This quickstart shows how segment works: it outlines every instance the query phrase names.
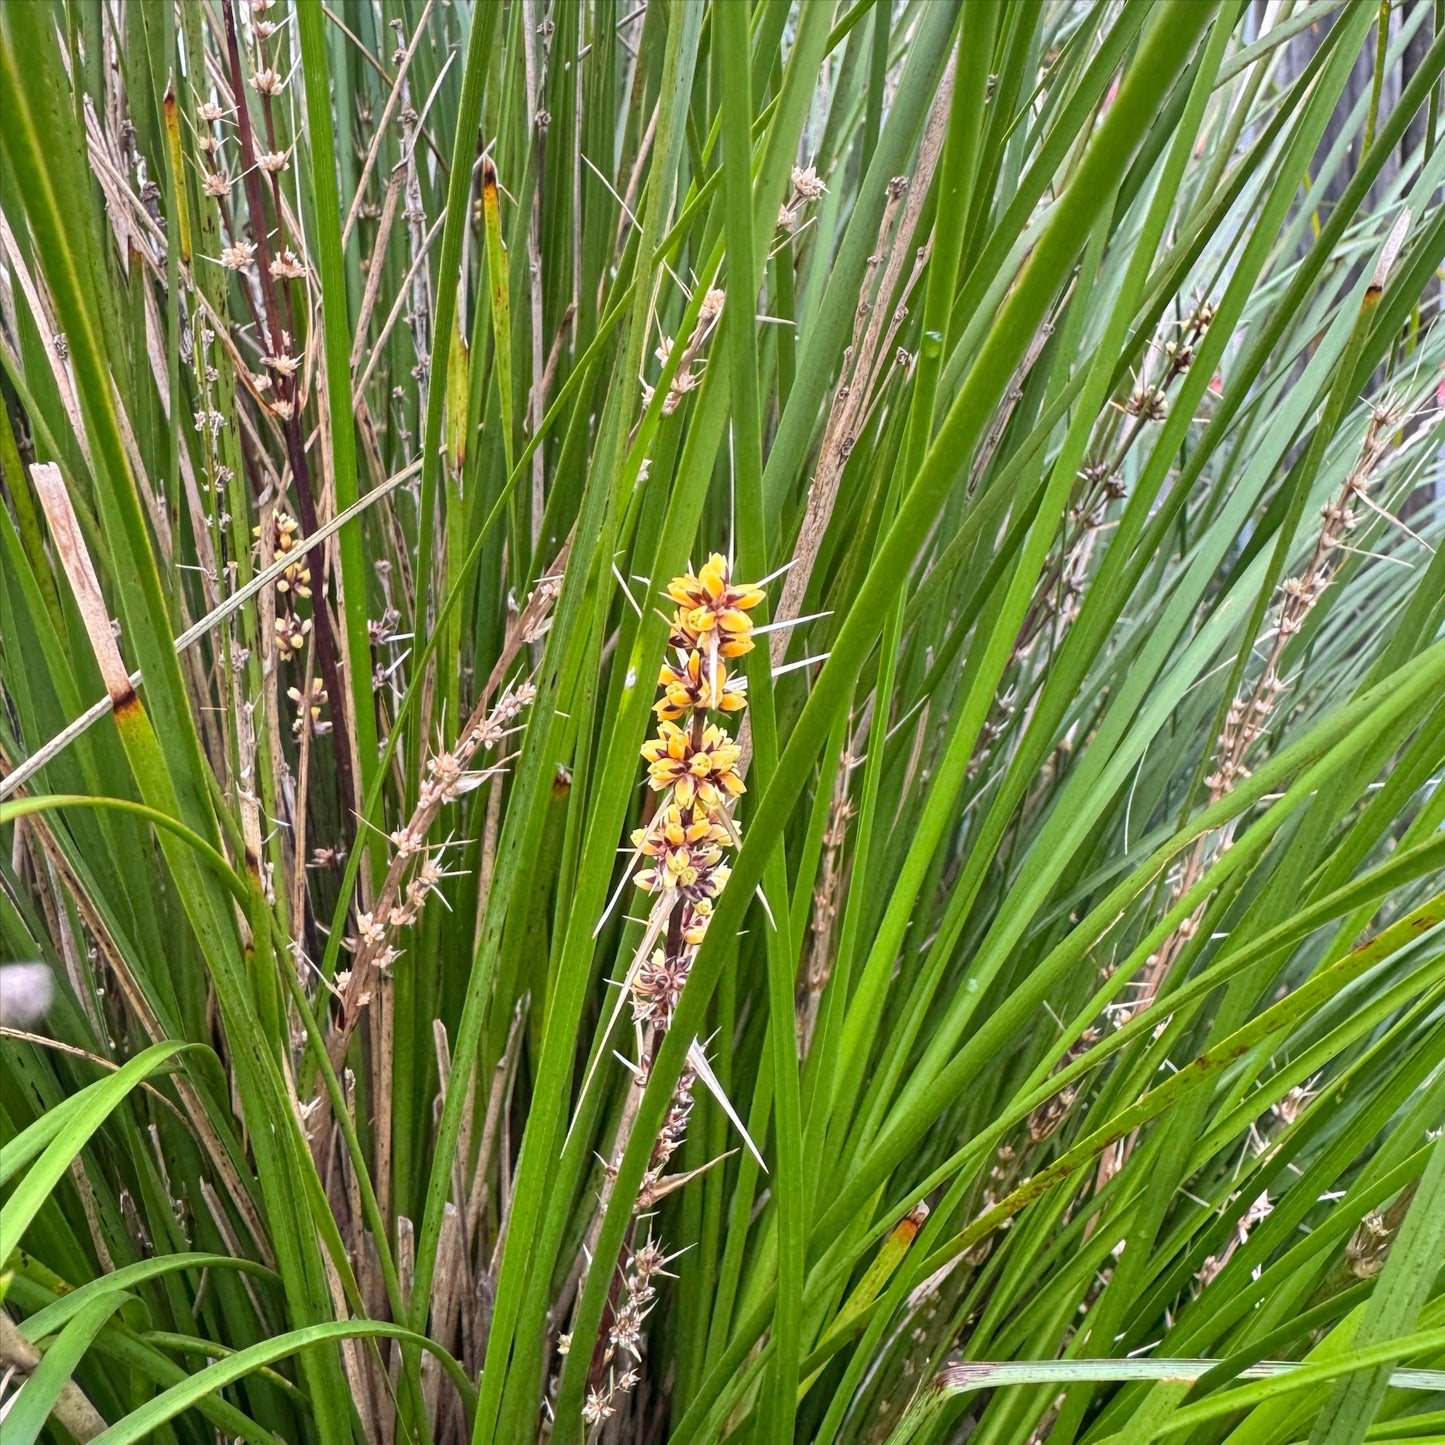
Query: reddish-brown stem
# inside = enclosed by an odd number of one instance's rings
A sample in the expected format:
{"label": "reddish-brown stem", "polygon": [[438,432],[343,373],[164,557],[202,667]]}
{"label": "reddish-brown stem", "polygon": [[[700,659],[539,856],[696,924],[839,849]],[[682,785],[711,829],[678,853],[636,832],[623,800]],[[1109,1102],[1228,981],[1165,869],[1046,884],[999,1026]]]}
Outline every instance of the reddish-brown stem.
{"label": "reddish-brown stem", "polygon": [[[243,174],[271,354],[278,357],[286,353],[286,343],[270,263],[263,192],[257,172],[254,134],[245,93],[233,0],[222,0],[232,90],[236,105]],[[348,840],[354,835],[357,798],[335,642],[325,598],[324,548],[313,610],[317,656],[331,708],[334,752],[342,805],[344,833]],[[296,482],[303,538],[312,536],[319,526],[306,455],[302,418],[299,374],[288,377],[277,371],[274,383],[278,397],[290,405],[290,416],[282,416],[288,460]],[[355,659],[357,665],[366,665],[367,659]]]}

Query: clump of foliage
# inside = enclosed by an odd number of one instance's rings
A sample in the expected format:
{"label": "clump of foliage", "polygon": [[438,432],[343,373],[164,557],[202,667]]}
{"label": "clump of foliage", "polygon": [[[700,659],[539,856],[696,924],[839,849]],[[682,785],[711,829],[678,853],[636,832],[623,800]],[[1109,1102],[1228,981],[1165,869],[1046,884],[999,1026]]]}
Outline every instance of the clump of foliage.
{"label": "clump of foliage", "polygon": [[0,7],[0,951],[0,1408],[9,1440],[856,1442],[1346,1442],[1438,1438],[1445,1412],[1445,645],[1440,4],[1272,0],[14,0]]}

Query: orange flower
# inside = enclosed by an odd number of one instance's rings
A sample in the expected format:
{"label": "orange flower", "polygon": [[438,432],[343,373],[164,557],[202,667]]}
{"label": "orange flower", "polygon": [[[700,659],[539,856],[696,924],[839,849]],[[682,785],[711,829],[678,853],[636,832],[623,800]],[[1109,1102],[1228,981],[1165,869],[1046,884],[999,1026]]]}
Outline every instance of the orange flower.
{"label": "orange flower", "polygon": [[668,804],[660,810],[649,827],[635,830],[632,836],[633,843],[644,856],[659,857],[669,848],[718,846],[728,844],[731,840],[727,830],[714,823],[704,808],[695,804],[685,810],[676,804]]}
{"label": "orange flower", "polygon": [[746,705],[746,678],[729,676],[726,669],[720,661],[709,676],[701,655],[696,649],[690,649],[678,667],[664,663],[659,676],[659,686],[664,689],[664,695],[653,708],[660,720],[671,721],[697,710],[741,711]]}
{"label": "orange flower", "polygon": [[683,917],[683,937],[685,942],[691,946],[696,947],[702,943],[712,916],[713,906],[710,898],[697,898],[689,901]]}

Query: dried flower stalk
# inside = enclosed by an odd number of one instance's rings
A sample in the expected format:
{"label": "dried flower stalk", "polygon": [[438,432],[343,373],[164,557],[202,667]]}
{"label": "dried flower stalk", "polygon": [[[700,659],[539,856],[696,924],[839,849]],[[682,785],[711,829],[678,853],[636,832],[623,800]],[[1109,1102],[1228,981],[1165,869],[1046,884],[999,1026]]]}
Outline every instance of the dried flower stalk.
{"label": "dried flower stalk", "polygon": [[560,590],[560,570],[565,550],[552,574],[541,581],[509,629],[507,643],[479,699],[452,747],[431,757],[411,820],[391,835],[394,854],[373,907],[357,914],[352,968],[336,978],[341,1010],[326,1047],[334,1065],[339,1069],[362,1009],[369,1001],[377,975],[386,971],[399,955],[392,941],[397,931],[413,922],[424,900],[440,881],[442,846],[429,847],[424,841],[441,808],[492,775],[494,768],[474,772],[469,766],[479,751],[493,747],[509,730],[513,720],[535,695],[529,682],[507,688],[495,705],[491,700],[504,672],[521,648],[544,633],[547,616]]}

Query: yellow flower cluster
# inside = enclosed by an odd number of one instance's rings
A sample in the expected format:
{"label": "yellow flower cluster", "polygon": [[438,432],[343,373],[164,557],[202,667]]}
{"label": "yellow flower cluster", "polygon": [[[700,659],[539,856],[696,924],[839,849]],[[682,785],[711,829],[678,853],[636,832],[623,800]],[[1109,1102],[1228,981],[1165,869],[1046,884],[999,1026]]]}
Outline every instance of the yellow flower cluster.
{"label": "yellow flower cluster", "polygon": [[728,562],[719,554],[712,554],[697,576],[690,574],[674,578],[666,592],[679,605],[674,615],[671,645],[685,652],[695,649],[707,651],[714,657],[734,658],[744,655],[753,648],[752,622],[747,614],[763,600],[765,593],[756,585],[735,586],[730,579]]}
{"label": "yellow flower cluster", "polygon": [[739,840],[729,807],[745,789],[738,767],[742,749],[721,725],[709,721],[709,713],[741,713],[747,702],[745,678],[729,674],[725,660],[744,656],[754,646],[751,612],[765,597],[754,585],[734,585],[726,558],[714,553],[698,573],[673,578],[666,591],[675,604],[670,643],[677,657],[660,668],[657,734],[642,746],[652,791],[663,795],[651,821],[632,835],[633,846],[646,862],[633,878],[640,889],[674,899],[682,906],[665,950],[659,950],[634,985],[634,1015],[666,1024],[687,973],[690,950],[702,942],[715,899],[730,877],[724,850]]}
{"label": "yellow flower cluster", "polygon": [[658,735],[643,746],[642,755],[649,763],[650,786],[656,791],[671,790],[673,802],[685,808],[700,803],[710,817],[719,814],[730,798],[740,795],[745,787],[735,768],[742,750],[719,726],[705,724],[701,730],[680,728],[675,722],[664,721],[659,724]]}
{"label": "yellow flower cluster", "polygon": [[722,863],[722,848],[731,841],[729,833],[710,819],[704,807],[695,804],[686,809],[674,803],[661,810],[651,829],[639,830],[636,836],[639,850],[644,856],[657,860],[655,866],[640,871],[634,880],[645,890],[673,889],[686,900],[695,904],[711,900],[726,882],[728,870]]}

